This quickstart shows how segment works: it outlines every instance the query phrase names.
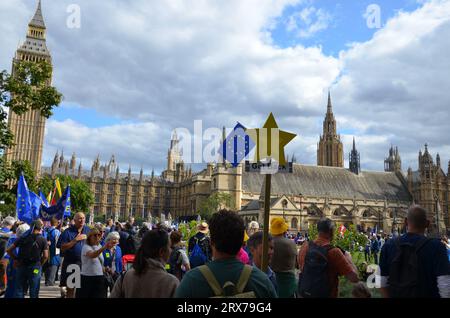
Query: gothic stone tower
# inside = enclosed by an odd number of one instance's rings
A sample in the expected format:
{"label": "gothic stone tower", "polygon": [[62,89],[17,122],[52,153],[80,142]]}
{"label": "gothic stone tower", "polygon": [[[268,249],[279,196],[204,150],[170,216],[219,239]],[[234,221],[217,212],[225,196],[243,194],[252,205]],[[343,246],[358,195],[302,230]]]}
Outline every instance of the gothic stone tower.
{"label": "gothic stone tower", "polygon": [[[419,153],[419,170],[413,173],[411,169],[408,170],[408,185],[416,203],[420,205],[426,209],[428,213],[428,218],[431,222],[429,231],[434,234],[443,234],[445,231],[445,227],[449,228],[449,219],[450,211],[449,207],[450,189],[450,178],[445,173],[441,166],[441,162],[439,154],[436,157],[436,165],[431,155],[428,150],[428,146],[426,144],[423,155],[421,150]],[[450,166],[448,172],[450,174]]]}
{"label": "gothic stone tower", "polygon": [[[14,136],[14,146],[6,150],[6,158],[8,161],[19,160],[28,160],[39,176],[40,171],[43,149],[44,136],[46,119],[42,116],[38,110],[31,110],[20,116],[17,115],[11,111],[9,113],[8,125]],[[13,59],[12,68],[12,75],[14,75],[16,64],[20,61],[29,61],[34,62],[45,61],[51,64],[52,60],[50,53],[46,45],[46,28],[42,14],[41,7],[41,1],[39,0],[37,9],[31,21],[28,26],[28,30],[25,42],[17,50]],[[47,84],[51,85],[51,82]]]}
{"label": "gothic stone tower", "polygon": [[353,140],[353,148],[349,156],[349,170],[356,174],[359,174],[360,170],[360,155],[358,151],[356,150],[355,139],[354,137]]}
{"label": "gothic stone tower", "polygon": [[317,156],[317,164],[320,166],[344,167],[343,145],[340,139],[340,135],[337,134],[336,121],[333,115],[330,92],[328,95],[328,102],[327,111],[325,119],[323,123],[323,134],[324,135],[320,136],[320,141],[318,145]]}
{"label": "gothic stone tower", "polygon": [[392,145],[389,151],[389,155],[388,158],[386,158],[384,162],[385,166],[385,171],[388,172],[392,172],[401,171],[401,159],[399,154],[398,147],[394,148]]}

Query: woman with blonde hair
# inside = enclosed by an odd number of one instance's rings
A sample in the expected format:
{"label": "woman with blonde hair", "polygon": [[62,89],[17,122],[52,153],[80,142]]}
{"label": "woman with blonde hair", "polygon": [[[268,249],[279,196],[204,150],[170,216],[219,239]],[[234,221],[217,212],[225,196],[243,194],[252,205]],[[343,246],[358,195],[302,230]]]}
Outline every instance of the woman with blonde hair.
{"label": "woman with blonde hair", "polygon": [[108,241],[103,247],[99,244],[102,237],[102,233],[98,229],[94,228],[88,233],[86,241],[82,248],[81,259],[82,263],[81,272],[81,288],[77,290],[77,298],[107,298],[107,288],[104,275],[104,259],[102,254],[104,250],[113,248],[116,244],[115,241]]}

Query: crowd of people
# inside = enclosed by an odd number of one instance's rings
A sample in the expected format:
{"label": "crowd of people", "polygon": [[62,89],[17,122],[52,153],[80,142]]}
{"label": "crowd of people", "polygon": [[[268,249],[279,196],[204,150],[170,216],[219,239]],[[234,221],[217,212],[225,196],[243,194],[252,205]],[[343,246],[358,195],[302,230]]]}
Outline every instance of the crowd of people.
{"label": "crowd of people", "polygon": [[[336,226],[329,218],[323,218],[317,222],[318,237],[312,241],[306,236],[288,234],[288,225],[282,217],[271,218],[268,240],[268,266],[266,272],[262,272],[263,234],[257,222],[252,222],[246,227],[243,221],[234,211],[221,210],[213,215],[209,222],[199,222],[196,235],[188,238],[175,228],[161,223],[153,225],[146,223],[137,228],[134,218],[130,217],[125,224],[108,220],[105,225],[99,223],[87,227],[84,213],[77,213],[70,222],[53,219],[46,227],[40,219],[34,221],[31,226],[8,217],[4,219],[0,230],[1,254],[1,287],[5,298],[23,298],[27,294],[32,298],[38,298],[41,279],[44,275],[45,286],[54,286],[57,280],[61,289],[61,297],[72,298],[197,298],[220,297],[293,298],[336,298],[339,294],[339,278],[343,277],[353,285],[352,295],[359,298],[372,297],[367,284],[354,262],[350,253],[332,244]],[[405,222],[407,233],[398,237],[372,236],[364,248],[365,260],[380,265],[380,286],[383,297],[450,297],[449,238],[431,239],[424,234],[429,226],[425,210],[418,206],[412,206],[409,210]],[[80,274],[78,280],[75,274],[77,268]]]}

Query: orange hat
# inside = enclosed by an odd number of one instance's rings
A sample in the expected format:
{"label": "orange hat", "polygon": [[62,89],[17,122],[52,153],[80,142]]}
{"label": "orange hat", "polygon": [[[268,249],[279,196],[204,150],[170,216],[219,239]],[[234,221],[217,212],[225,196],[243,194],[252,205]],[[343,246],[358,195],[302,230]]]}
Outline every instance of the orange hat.
{"label": "orange hat", "polygon": [[275,236],[280,235],[288,231],[288,226],[283,218],[279,217],[276,217],[272,219],[270,225],[270,233]]}
{"label": "orange hat", "polygon": [[203,223],[198,224],[197,228],[199,232],[206,234],[209,232],[209,227],[207,223],[205,222],[201,222]]}

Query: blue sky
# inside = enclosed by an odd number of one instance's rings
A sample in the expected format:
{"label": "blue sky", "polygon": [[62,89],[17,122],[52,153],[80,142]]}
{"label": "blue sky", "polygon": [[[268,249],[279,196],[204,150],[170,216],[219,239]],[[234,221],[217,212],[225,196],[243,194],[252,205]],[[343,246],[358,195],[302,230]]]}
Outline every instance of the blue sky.
{"label": "blue sky", "polygon": [[[371,39],[377,28],[368,28],[364,16],[369,5],[374,4],[379,6],[381,14],[381,27],[383,27],[387,20],[393,17],[400,11],[411,12],[417,9],[421,4],[415,0],[359,0],[355,1],[347,0],[342,1],[322,0],[308,0],[296,6],[290,6],[285,9],[282,16],[277,19],[277,26],[271,33],[275,44],[283,48],[295,46],[299,44],[305,46],[318,46],[322,47],[324,54],[337,57],[340,51],[347,49],[347,45],[352,42],[363,42]],[[308,36],[300,37],[298,32],[287,30],[287,25],[291,17],[305,9],[313,7],[317,11],[312,11],[308,16],[310,20],[310,25],[316,23],[320,19],[316,13],[318,11],[323,12],[322,19],[325,20],[327,27]],[[308,27],[304,20],[298,24],[303,29]]]}

